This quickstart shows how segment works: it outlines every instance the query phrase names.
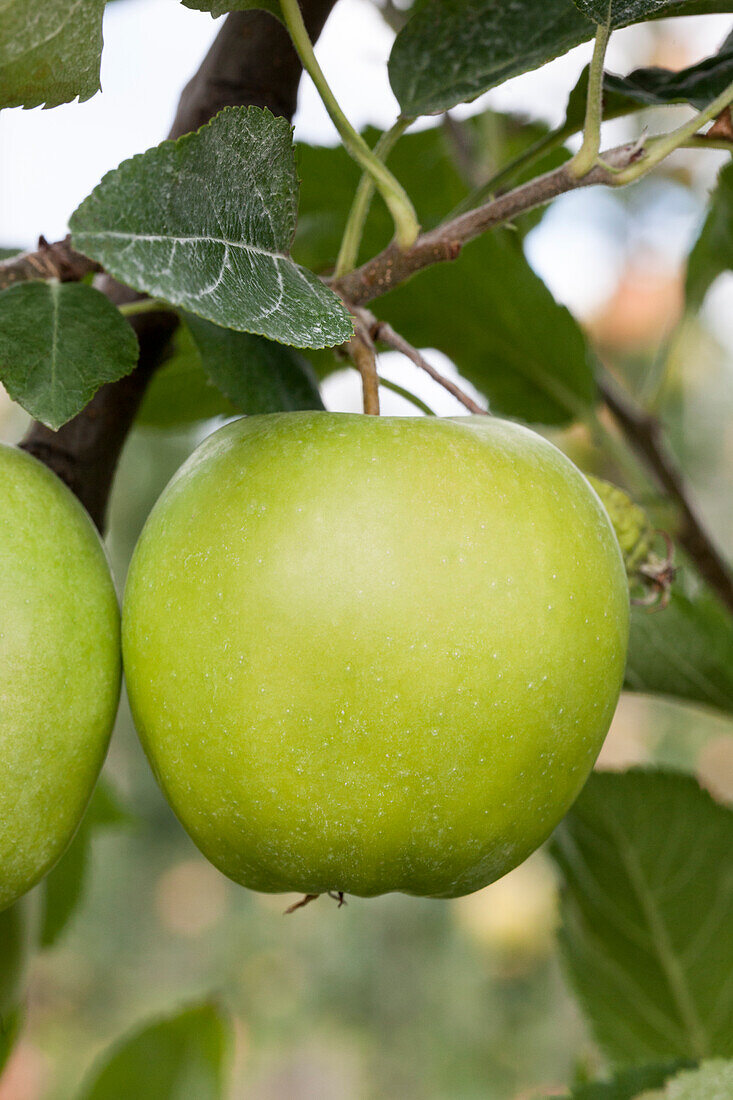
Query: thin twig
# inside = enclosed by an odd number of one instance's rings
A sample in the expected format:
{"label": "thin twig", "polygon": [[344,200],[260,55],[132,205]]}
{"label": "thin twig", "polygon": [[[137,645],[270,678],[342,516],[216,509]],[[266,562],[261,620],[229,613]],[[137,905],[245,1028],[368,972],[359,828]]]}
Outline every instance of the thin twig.
{"label": "thin twig", "polygon": [[546,204],[561,194],[581,188],[599,184],[615,185],[617,171],[627,168],[643,155],[643,149],[635,142],[605,152],[602,156],[603,163],[596,164],[583,178],[574,177],[567,164],[526,183],[421,235],[410,249],[402,251],[393,243],[361,267],[346,275],[330,280],[331,287],[347,301],[359,306],[381,296],[419,271],[433,264],[457,259],[464,245],[487,231],[511,220],[518,215]]}
{"label": "thin twig", "polygon": [[699,572],[731,612],[733,612],[733,574],[702,525],[691,505],[684,479],[674,459],[669,452],[662,437],[662,428],[658,419],[634,407],[609,377],[597,379],[599,392],[629,444],[640,456],[678,508],[683,521],[678,534],[679,541],[695,564]]}
{"label": "thin twig", "polygon": [[379,395],[379,381],[376,364],[376,355],[373,340],[367,327],[360,318],[356,316],[354,337],[342,346],[359,371],[362,380],[363,410],[366,415],[379,415],[380,410]]}
{"label": "thin twig", "polygon": [[366,310],[360,310],[359,315],[367,326],[372,340],[383,343],[394,350],[402,353],[440,385],[450,393],[473,414],[488,415],[488,411],[477,403],[454,382],[442,374],[426,360],[421,353],[387,323],[379,320]]}

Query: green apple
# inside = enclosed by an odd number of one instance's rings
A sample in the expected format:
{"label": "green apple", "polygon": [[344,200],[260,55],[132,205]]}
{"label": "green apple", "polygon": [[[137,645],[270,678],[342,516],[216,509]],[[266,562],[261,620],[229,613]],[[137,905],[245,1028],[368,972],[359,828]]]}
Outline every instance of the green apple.
{"label": "green apple", "polygon": [[579,793],[609,728],[622,681],[628,633],[628,594],[623,560],[604,508],[584,477],[560,451],[527,428],[492,418],[409,419],[306,412],[246,418],[227,425],[204,442],[174,478],[151,513],[133,557],[123,608],[123,654],[134,719],[154,771],[176,814],[204,854],[230,878],[259,891],[345,892],[365,896],[391,891],[448,898],[474,891],[516,866],[545,839]]}
{"label": "green apple", "polygon": [[21,451],[0,444],[0,911],[29,890],[56,862],[69,843],[83,815],[104,758],[118,702],[120,678],[119,619],[116,596],[103,548],[89,517],[68,488],[40,462]]}

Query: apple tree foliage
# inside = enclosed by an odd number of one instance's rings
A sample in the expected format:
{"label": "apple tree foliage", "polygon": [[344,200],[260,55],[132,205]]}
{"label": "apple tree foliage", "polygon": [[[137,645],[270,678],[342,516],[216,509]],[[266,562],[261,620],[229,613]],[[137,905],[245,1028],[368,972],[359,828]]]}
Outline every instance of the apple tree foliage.
{"label": "apple tree foliage", "polygon": [[[328,148],[295,142],[288,122],[256,106],[233,106],[222,111],[196,132],[140,153],[110,171],[70,217],[73,248],[116,279],[177,315],[177,329],[140,407],[137,423],[165,427],[222,416],[323,408],[318,382],[342,364],[354,324],[348,305],[330,282],[365,163],[352,159],[356,139]],[[608,1065],[605,1079],[568,1087],[572,1100],[708,1100],[733,1096],[733,813],[687,777],[651,769],[593,776],[549,845],[563,885],[561,946],[566,973]],[[442,350],[494,411],[549,431],[580,423],[596,433],[603,375],[590,338],[527,262],[523,238],[544,212],[520,201],[509,222],[467,240],[450,263],[427,264],[374,298],[373,311],[416,347]],[[680,103],[702,111],[723,97],[710,145],[732,149],[733,33],[714,54],[678,72],[647,67],[620,75],[586,68],[568,97],[564,122],[554,131],[535,119],[484,111],[459,124],[434,124],[399,138],[388,165],[414,206],[423,234],[507,190],[572,165],[567,139],[592,126],[594,96],[606,120]],[[389,60],[389,79],[404,120],[440,115],[607,32],[647,20],[730,11],[723,0],[426,0],[402,15]],[[29,415],[55,431],[81,411],[100,387],[129,375],[137,363],[138,343],[125,315],[147,306],[117,307],[91,279],[5,281],[0,268],[0,381]],[[634,607],[625,688],[711,709],[733,720],[733,613],[688,545],[664,610]],[[0,0],[0,108],[54,106],[98,93],[104,0]],[[219,1098],[225,1095],[230,1032],[224,1008],[209,1002],[190,1005],[118,1042],[91,1070],[80,1095],[90,1100],[123,1096]],[[25,975],[31,954],[59,942],[81,899],[92,839],[100,828],[124,825],[130,818],[106,783],[99,786],[73,845],[41,886],[0,915],[0,1067],[22,1027]],[[733,166],[723,165],[687,264],[684,317],[692,323],[717,277],[733,268]],[[364,264],[388,248],[394,229],[387,205],[375,198],[361,224],[355,259]],[[260,7],[288,23],[288,11],[276,0],[183,0],[186,7],[214,15]],[[676,531],[675,500],[658,514]],[[365,144],[374,148],[380,134],[367,130]]]}

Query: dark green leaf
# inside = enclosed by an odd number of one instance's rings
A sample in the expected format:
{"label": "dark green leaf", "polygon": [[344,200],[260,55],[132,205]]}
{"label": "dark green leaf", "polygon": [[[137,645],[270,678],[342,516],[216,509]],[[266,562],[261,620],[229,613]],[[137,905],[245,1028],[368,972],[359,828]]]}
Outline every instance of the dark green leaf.
{"label": "dark green leaf", "polygon": [[691,597],[675,587],[669,607],[652,612],[636,606],[632,611],[632,621],[625,687],[634,691],[664,695],[712,707],[733,715],[733,620],[705,590]]}
{"label": "dark green leaf", "polygon": [[127,1097],[137,1100],[222,1100],[224,1095],[226,1070],[230,1040],[228,1021],[220,1009],[211,1004],[203,1004],[186,1010],[138,1031],[108,1052],[81,1092],[80,1100],[120,1100]]}
{"label": "dark green leaf", "polygon": [[704,1063],[696,1069],[685,1071],[674,1078],[659,1095],[659,1100],[730,1100],[733,1095],[733,1061],[716,1059]]}
{"label": "dark green leaf", "polygon": [[132,328],[104,294],[86,284],[51,282],[22,283],[0,293],[0,377],[10,396],[35,418],[55,430],[83,408],[101,385],[127,375],[137,363],[138,345]]}
{"label": "dark green leaf", "polygon": [[341,343],[352,335],[352,321],[342,302],[311,273],[299,267],[286,255],[295,230],[298,188],[290,125],[264,109],[226,108],[200,130],[128,160],[107,175],[71,217],[74,246],[102,263],[108,272],[137,289],[168,300],[225,327],[260,334],[283,343],[314,348]]}
{"label": "dark green leaf", "polygon": [[685,1063],[677,1062],[663,1066],[646,1066],[620,1071],[611,1081],[593,1083],[579,1086],[572,1091],[566,1100],[634,1100],[643,1092],[663,1086]]}
{"label": "dark green leaf", "polygon": [[283,411],[323,408],[316,378],[308,361],[294,350],[260,337],[222,328],[189,313],[186,321],[199,352],[204,370],[214,384],[239,411],[250,415]]}
{"label": "dark green leaf", "polygon": [[125,825],[131,820],[120,806],[112,790],[104,781],[100,781],[95,789],[89,807],[73,841],[60,861],[44,880],[45,900],[41,939],[42,946],[48,947],[53,945],[65,929],[82,898],[93,838],[98,829]]}
{"label": "dark green leaf", "polygon": [[102,16],[106,0],[42,0],[0,0],[0,108],[22,106],[27,108],[42,105],[52,107],[79,97],[80,101],[87,100],[99,90],[100,61],[102,46]]}
{"label": "dark green leaf", "polygon": [[[405,116],[438,113],[470,100],[506,80],[539,66],[593,37],[600,10],[608,13],[608,0],[578,0],[577,6],[570,0],[520,0],[508,6],[497,0],[425,0],[396,38],[389,62],[390,81]],[[670,15],[701,14],[731,10],[727,0],[709,0],[671,3],[667,0],[614,0],[614,25],[621,26],[644,19]]]}
{"label": "dark green leaf", "polygon": [[190,9],[208,12],[215,18],[232,11],[265,10],[279,18],[283,18],[278,0],[182,0],[183,4]]}
{"label": "dark green leaf", "polygon": [[686,281],[686,300],[689,308],[696,309],[700,307],[710,286],[720,274],[733,268],[733,164],[728,164],[720,173],[704,225],[689,257]]}
{"label": "dark green leaf", "polygon": [[442,112],[463,101],[469,101],[509,78],[540,66],[593,36],[595,26],[568,0],[522,0],[508,5],[496,0],[425,0],[396,38],[389,61],[390,82],[404,114],[410,116]]}
{"label": "dark green leaf", "polygon": [[[577,7],[587,18],[597,24],[604,24],[609,20],[611,28],[621,28],[638,22],[682,14],[705,14],[710,12],[711,4],[683,3],[679,0],[573,0]],[[714,5],[713,10],[727,10],[725,5]]]}
{"label": "dark green leaf", "polygon": [[11,1053],[22,1028],[23,1012],[16,1007],[0,1020],[0,1073],[1,1073]]}
{"label": "dark green leaf", "polygon": [[727,37],[717,54],[687,68],[677,71],[672,71],[655,67],[638,69],[623,77],[606,73],[604,77],[604,110],[610,98],[611,107],[624,101],[635,101],[641,105],[660,105],[676,103],[688,103],[702,110],[733,81],[733,33]]}
{"label": "dark green leaf", "polygon": [[514,234],[500,230],[472,242],[452,265],[435,265],[378,301],[374,310],[417,347],[440,349],[452,359],[460,372],[488,397],[493,411],[530,422],[550,424],[566,423],[593,404],[595,390],[587,346],[579,327],[568,310],[557,304],[542,280],[532,271]]}
{"label": "dark green leaf", "polygon": [[730,854],[733,844],[733,811],[714,802],[691,777],[659,772],[594,773],[571,811],[555,833],[550,849],[565,878],[562,945],[570,977],[599,1042],[613,1062],[629,1064],[733,1054],[733,884]]}
{"label": "dark green leaf", "polygon": [[154,374],[147,388],[137,419],[139,424],[151,427],[170,428],[220,416],[236,416],[239,411],[216,387],[204,370],[199,352],[187,325],[179,324],[173,338],[171,356]]}

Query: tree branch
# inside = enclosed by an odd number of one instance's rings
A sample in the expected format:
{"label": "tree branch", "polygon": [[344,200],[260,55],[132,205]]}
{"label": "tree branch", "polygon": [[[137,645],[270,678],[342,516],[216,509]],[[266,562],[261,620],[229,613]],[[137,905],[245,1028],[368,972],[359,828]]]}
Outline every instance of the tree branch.
{"label": "tree branch", "polygon": [[559,195],[581,188],[599,184],[614,185],[615,173],[634,163],[644,153],[638,144],[628,144],[603,153],[603,164],[598,164],[581,179],[573,175],[568,163],[526,183],[421,235],[410,249],[402,251],[393,243],[361,267],[347,275],[329,280],[331,287],[347,301],[355,305],[362,305],[386,293],[421,270],[436,263],[455,260],[466,243],[521,214],[546,204]]}
{"label": "tree branch", "polygon": [[597,383],[599,392],[628,442],[654,474],[662,487],[677,506],[682,518],[682,524],[677,536],[702,576],[731,612],[733,612],[733,577],[729,567],[707,534],[691,505],[683,477],[665,444],[660,423],[657,419],[634,407],[610,378],[598,378]]}
{"label": "tree branch", "polygon": [[[56,433],[34,422],[20,446],[38,457],[66,482],[88,509],[98,528],[103,529],[108,495],[119,456],[151,376],[166,355],[177,320],[163,310],[129,318],[140,342],[140,364],[130,376],[101,388],[89,405]],[[195,76],[184,89],[169,136],[174,138],[199,127],[225,106],[253,104],[292,119],[302,70],[300,61],[283,26],[271,15],[260,10],[230,13]],[[78,278],[99,267],[71,250],[68,241],[44,247],[39,251],[0,265],[0,287],[27,278]],[[336,0],[302,0],[303,14],[309,33],[315,40]],[[140,296],[106,277],[101,288],[118,304]],[[81,259],[89,266],[83,272]]]}
{"label": "tree branch", "polygon": [[68,235],[64,240],[50,244],[41,236],[37,251],[23,253],[0,262],[0,291],[7,289],[17,283],[32,280],[57,279],[62,282],[79,281],[88,275],[101,270],[100,264],[71,249],[71,239]]}

